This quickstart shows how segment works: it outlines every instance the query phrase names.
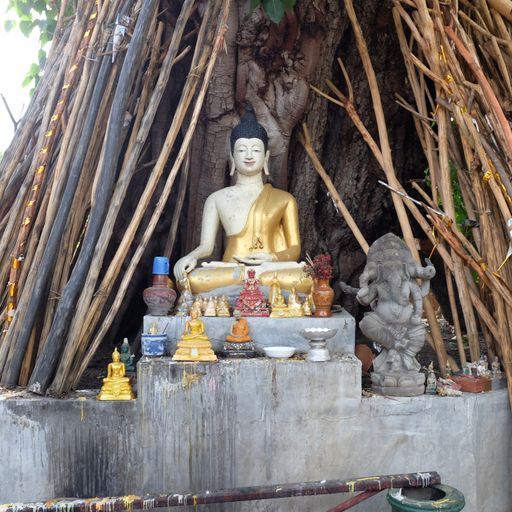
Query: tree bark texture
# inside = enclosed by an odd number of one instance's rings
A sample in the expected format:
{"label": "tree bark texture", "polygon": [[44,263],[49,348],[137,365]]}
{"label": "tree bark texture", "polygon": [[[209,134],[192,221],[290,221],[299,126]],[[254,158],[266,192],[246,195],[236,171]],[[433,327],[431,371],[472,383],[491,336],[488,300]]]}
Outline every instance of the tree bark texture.
{"label": "tree bark texture", "polygon": [[[384,176],[369,149],[343,110],[330,104],[310,89],[310,84],[327,91],[324,80],[329,79],[346,91],[337,58],[341,58],[347,67],[354,89],[356,108],[372,134],[376,133],[370,96],[353,35],[342,3],[335,0],[301,0],[279,25],[272,24],[261,10],[252,11],[248,1],[240,0],[233,5],[225,37],[226,51],[219,60],[193,144],[186,206],[183,210],[174,259],[195,248],[199,242],[203,204],[209,194],[229,184],[229,135],[246,101],[252,103],[259,121],[269,133],[271,183],[290,192],[298,199],[303,251],[302,257],[328,251],[335,262],[335,280],[354,282],[364,265],[365,258],[350,230],[338,213],[298,140],[301,121],[308,124],[317,153],[366,238],[370,243],[389,230],[400,234],[389,192],[376,183]],[[422,178],[425,166],[417,142],[413,123],[408,113],[395,103],[395,93],[408,98],[406,76],[398,42],[392,27],[391,2],[373,0],[357,3],[358,14],[379,80],[398,177],[404,184],[408,178]],[[209,259],[220,260],[223,252],[223,241],[219,233],[215,252]],[[337,295],[350,310],[355,311],[354,298],[343,299],[336,288]]]}

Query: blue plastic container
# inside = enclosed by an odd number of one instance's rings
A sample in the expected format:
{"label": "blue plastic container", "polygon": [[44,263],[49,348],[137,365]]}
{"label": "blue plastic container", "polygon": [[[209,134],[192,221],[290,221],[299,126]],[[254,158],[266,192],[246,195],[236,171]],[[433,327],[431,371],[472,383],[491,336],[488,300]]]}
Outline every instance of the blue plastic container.
{"label": "blue plastic container", "polygon": [[166,257],[160,256],[156,256],[158,257],[154,257],[153,264],[153,272],[152,270],[153,275],[169,275],[169,259]]}

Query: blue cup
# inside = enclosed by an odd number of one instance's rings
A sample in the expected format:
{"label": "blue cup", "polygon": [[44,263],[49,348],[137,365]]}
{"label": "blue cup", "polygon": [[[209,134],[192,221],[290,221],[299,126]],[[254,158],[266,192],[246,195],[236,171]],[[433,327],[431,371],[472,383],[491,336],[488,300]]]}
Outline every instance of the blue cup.
{"label": "blue cup", "polygon": [[153,264],[153,272],[151,272],[155,275],[169,275],[169,259],[166,257],[160,256],[156,256],[158,257],[154,257]]}

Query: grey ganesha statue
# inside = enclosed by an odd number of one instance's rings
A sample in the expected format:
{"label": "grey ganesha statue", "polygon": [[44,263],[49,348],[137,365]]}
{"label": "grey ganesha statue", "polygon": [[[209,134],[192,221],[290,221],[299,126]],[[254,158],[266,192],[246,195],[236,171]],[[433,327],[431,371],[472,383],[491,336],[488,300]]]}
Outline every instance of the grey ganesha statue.
{"label": "grey ganesha statue", "polygon": [[426,329],[422,321],[423,299],[428,293],[430,285],[429,281],[435,276],[435,269],[427,258],[425,268],[417,264],[403,241],[393,234],[389,233],[376,240],[370,247],[365,268],[360,277],[360,289],[354,288],[342,283],[342,289],[347,293],[355,293],[359,303],[370,306],[372,311],[365,314],[359,326],[363,334],[384,347],[373,363],[372,384],[373,389],[382,394],[398,396],[414,396],[424,393],[424,374],[419,372],[420,366],[415,357],[425,343]]}

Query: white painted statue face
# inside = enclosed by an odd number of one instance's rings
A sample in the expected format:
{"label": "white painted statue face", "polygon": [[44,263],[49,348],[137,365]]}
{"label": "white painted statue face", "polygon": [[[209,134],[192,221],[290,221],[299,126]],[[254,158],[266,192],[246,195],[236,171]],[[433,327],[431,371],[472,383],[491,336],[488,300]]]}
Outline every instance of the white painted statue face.
{"label": "white painted statue face", "polygon": [[259,173],[263,170],[268,157],[266,153],[263,141],[257,138],[238,138],[234,144],[233,157],[236,170],[241,174],[246,175],[254,175]]}

